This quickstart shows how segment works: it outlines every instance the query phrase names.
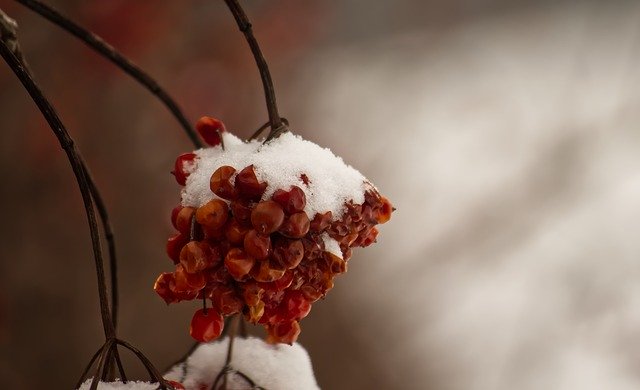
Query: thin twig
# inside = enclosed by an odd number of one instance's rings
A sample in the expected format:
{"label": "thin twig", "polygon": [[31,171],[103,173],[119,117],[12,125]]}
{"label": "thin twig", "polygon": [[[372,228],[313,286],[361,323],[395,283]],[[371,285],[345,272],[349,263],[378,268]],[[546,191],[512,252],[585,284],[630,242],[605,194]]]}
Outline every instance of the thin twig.
{"label": "thin twig", "polygon": [[80,159],[90,188],[93,199],[102,223],[108,250],[111,287],[111,312],[114,329],[117,329],[119,308],[119,293],[118,272],[115,239],[114,233],[110,221],[109,215],[105,204],[101,195],[89,170],[87,165],[81,155],[79,154]]}
{"label": "thin twig", "polygon": [[288,130],[278,112],[275,93],[272,80],[267,63],[262,53],[259,45],[253,33],[252,26],[247,16],[237,0],[224,0],[235,19],[240,30],[244,35],[249,45],[259,70],[264,90],[267,108],[271,130],[265,141],[267,142]]}
{"label": "thin twig", "polygon": [[[117,329],[118,303],[117,259],[115,248],[115,239],[112,227],[109,220],[109,215],[106,206],[91,174],[84,160],[79,152],[77,152],[83,170],[90,188],[91,195],[94,201],[94,204],[98,211],[107,244],[109,259],[111,287],[111,312],[114,329]],[[0,10],[0,38],[18,59],[29,76],[33,78],[33,75],[27,65],[26,60],[22,52],[17,35],[18,24]]]}
{"label": "thin twig", "polygon": [[120,345],[131,351],[143,364],[147,370],[150,376],[150,379],[158,383],[160,388],[165,389],[174,389],[163,377],[160,373],[145,355],[139,350],[129,343],[120,339],[116,339],[115,342]]}
{"label": "thin twig", "polygon": [[124,384],[128,381],[120,358],[118,350],[116,345],[114,349],[114,354],[115,360],[120,374],[120,378]]}
{"label": "thin twig", "polygon": [[75,36],[101,55],[109,60],[141,84],[154,95],[160,99],[178,121],[192,142],[198,148],[204,146],[178,105],[164,89],[152,78],[138,66],[119,52],[100,37],[79,25],[63,15],[52,7],[42,2],[35,0],[15,0],[18,2]]}
{"label": "thin twig", "polygon": [[79,380],[75,388],[78,389],[82,384],[86,378],[86,376],[98,357],[98,355],[99,357],[106,346],[106,344],[103,344],[100,348],[93,356],[90,361],[81,375]]}
{"label": "thin twig", "polygon": [[100,355],[100,359],[99,359],[95,375],[94,375],[90,386],[90,390],[96,390],[98,386],[99,381],[104,368],[106,364],[106,360],[110,354],[112,348],[115,344],[115,339],[111,338],[106,341],[103,349]]}
{"label": "thin twig", "polygon": [[80,190],[90,230],[94,259],[98,282],[98,291],[100,302],[100,308],[104,332],[107,339],[115,337],[115,333],[108,303],[103,260],[98,227],[90,189],[81,161],[74,146],[74,142],[59,118],[55,110],[43,94],[41,90],[20,62],[13,54],[4,43],[0,41],[0,54],[23,85],[44,116],[66,154],[70,163]]}
{"label": "thin twig", "polygon": [[[247,142],[251,141],[259,137],[262,132],[271,125],[270,122],[267,122],[264,124],[253,133],[247,140]],[[288,127],[289,123],[287,119],[283,117],[281,119],[284,124]]]}

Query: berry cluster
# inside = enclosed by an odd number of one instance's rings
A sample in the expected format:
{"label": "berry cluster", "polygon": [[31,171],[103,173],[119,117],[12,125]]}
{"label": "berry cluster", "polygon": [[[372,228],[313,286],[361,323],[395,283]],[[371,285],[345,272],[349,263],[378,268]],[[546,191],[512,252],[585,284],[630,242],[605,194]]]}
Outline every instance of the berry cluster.
{"label": "berry cluster", "polygon": [[[390,203],[373,188],[367,191],[362,204],[346,203],[341,217],[334,220],[331,211],[309,215],[305,214],[306,198],[305,191],[297,185],[275,190],[267,200],[262,198],[269,183],[258,181],[253,164],[245,167],[220,166],[211,174],[210,189],[216,197],[197,208],[178,206],[173,210],[171,220],[178,232],[167,241],[167,253],[176,266],[174,272],[161,273],[153,288],[168,304],[198,298],[210,301],[210,307],[196,311],[191,324],[191,336],[200,341],[209,341],[218,337],[222,332],[224,316],[241,313],[248,321],[264,325],[268,333],[268,342],[293,344],[300,332],[299,321],[309,313],[312,303],[325,295],[333,286],[333,277],[346,271],[352,247],[369,245],[375,241],[378,232],[375,225],[389,220],[393,209]],[[175,174],[178,183],[184,185],[194,158],[182,154],[177,160]],[[301,185],[308,185],[309,179],[302,174]],[[201,120],[197,129],[204,127]]]}

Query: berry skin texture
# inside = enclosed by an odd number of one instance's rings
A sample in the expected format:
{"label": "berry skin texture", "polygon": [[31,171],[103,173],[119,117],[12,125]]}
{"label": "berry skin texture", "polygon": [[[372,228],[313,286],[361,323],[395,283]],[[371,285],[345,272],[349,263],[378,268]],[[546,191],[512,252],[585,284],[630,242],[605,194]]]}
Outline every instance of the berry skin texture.
{"label": "berry skin texture", "polygon": [[297,212],[297,213],[290,215],[284,222],[279,229],[279,232],[283,235],[290,238],[301,238],[305,236],[308,232],[310,228],[310,221],[308,217],[305,212]]}
{"label": "berry skin texture", "polygon": [[212,175],[210,179],[210,188],[212,192],[221,198],[228,200],[234,200],[237,196],[237,192],[234,185],[231,180],[236,171],[235,168],[228,166],[220,166]]}
{"label": "berry skin texture", "polygon": [[258,203],[251,213],[251,222],[255,230],[259,233],[265,235],[275,232],[282,224],[284,220],[284,212],[282,208],[278,203],[269,200]]}
{"label": "berry skin texture", "polygon": [[229,210],[227,203],[219,199],[214,199],[197,209],[195,216],[198,223],[210,229],[218,229],[224,226],[228,218]]}
{"label": "berry skin texture", "polygon": [[202,116],[196,123],[195,127],[197,131],[206,143],[212,146],[217,146],[221,144],[221,134],[226,131],[226,129],[222,121],[212,117]]}
{"label": "berry skin texture", "polygon": [[194,217],[195,213],[195,209],[191,207],[182,207],[177,213],[175,221],[175,225],[177,230],[186,236],[189,237],[191,229],[192,218]]}
{"label": "berry skin texture", "polygon": [[224,323],[222,315],[211,308],[206,309],[200,309],[196,311],[192,319],[190,329],[190,335],[196,340],[200,342],[208,342],[218,338],[221,334],[223,329]]}
{"label": "berry skin texture", "polygon": [[210,247],[206,243],[195,241],[191,241],[184,246],[180,253],[180,263],[188,273],[194,273],[202,271],[212,266],[215,260],[220,260],[213,258]]}
{"label": "berry skin texture", "polygon": [[181,233],[178,233],[168,239],[166,249],[168,255],[171,260],[177,265],[180,261],[180,254],[182,249],[189,241],[188,236],[186,236]]}
{"label": "berry skin texture", "polygon": [[298,213],[303,211],[306,205],[306,196],[304,192],[299,186],[293,186],[289,191],[285,191],[281,189],[276,190],[272,196],[272,199],[281,205],[287,214],[291,214]]}
{"label": "berry skin texture", "polygon": [[255,259],[249,256],[246,252],[241,249],[237,248],[232,248],[227,254],[224,262],[227,269],[230,275],[236,280],[240,281],[244,279],[247,274],[249,274],[255,263]]}
{"label": "berry skin texture", "polygon": [[285,343],[291,345],[296,341],[301,331],[300,324],[296,321],[289,322],[279,323],[273,326],[268,327],[268,333],[267,342],[272,344],[281,343]]}
{"label": "berry skin texture", "polygon": [[176,221],[178,213],[183,209],[183,206],[179,205],[173,208],[171,214],[171,222],[173,227],[177,229]]}
{"label": "berry skin texture", "polygon": [[267,187],[267,183],[263,183],[259,182],[256,176],[253,165],[249,165],[240,171],[235,178],[235,187],[241,197],[253,200],[259,200]]}
{"label": "berry skin texture", "polygon": [[245,236],[243,241],[245,252],[256,259],[261,260],[266,259],[270,255],[271,249],[271,241],[269,236],[261,235],[255,230],[249,230]]}

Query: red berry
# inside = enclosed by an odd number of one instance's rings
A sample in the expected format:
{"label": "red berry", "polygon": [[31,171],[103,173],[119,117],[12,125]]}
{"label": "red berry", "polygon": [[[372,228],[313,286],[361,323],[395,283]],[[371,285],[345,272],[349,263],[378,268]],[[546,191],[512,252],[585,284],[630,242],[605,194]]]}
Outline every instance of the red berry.
{"label": "red berry", "polygon": [[230,203],[230,208],[233,216],[241,225],[246,226],[251,226],[251,213],[254,207],[255,207],[255,203],[245,200],[238,199]]}
{"label": "red berry", "polygon": [[375,226],[371,228],[363,231],[358,238],[354,243],[354,245],[364,247],[368,246],[375,242],[378,234],[378,230]]}
{"label": "red berry", "polygon": [[218,284],[212,288],[209,296],[215,309],[222,314],[226,316],[241,312],[244,305],[243,301],[232,287],[220,284]]}
{"label": "red berry", "polygon": [[272,262],[266,259],[258,263],[256,263],[251,271],[251,277],[255,280],[259,282],[272,282],[282,278],[285,273],[286,269],[283,268]]}
{"label": "red berry", "polygon": [[229,242],[234,245],[242,245],[244,241],[244,237],[250,228],[240,225],[236,219],[231,219],[231,221],[226,225],[225,230],[225,236]]}
{"label": "red berry", "polygon": [[242,296],[244,300],[249,307],[256,306],[261,300],[265,291],[259,284],[251,281],[249,281],[242,284]]}
{"label": "red berry", "polygon": [[256,176],[253,165],[249,165],[240,171],[235,178],[235,187],[241,197],[254,200],[259,200],[267,187],[267,183],[260,183]]}
{"label": "red berry", "polygon": [[178,205],[172,209],[171,216],[171,222],[173,226],[173,227],[177,229],[176,221],[178,213],[182,210],[183,206],[182,205]]}
{"label": "red berry", "polygon": [[303,211],[306,205],[306,196],[304,192],[299,186],[293,186],[289,191],[285,191],[281,189],[275,191],[271,198],[282,206],[284,211],[288,214],[292,214],[297,213]]}
{"label": "red berry", "polygon": [[190,273],[186,271],[184,267],[180,264],[178,264],[174,273],[175,283],[175,291],[180,292],[197,292],[205,287],[206,281],[203,273],[199,272],[195,273]]}
{"label": "red berry", "polygon": [[347,264],[346,261],[332,253],[325,251],[324,254],[324,258],[330,271],[334,274],[340,274],[346,272],[347,268]]}
{"label": "red berry", "polygon": [[260,235],[257,231],[252,229],[248,231],[243,240],[244,248],[248,255],[258,260],[264,259],[268,257],[271,251],[271,241],[269,236]]}
{"label": "red berry", "polygon": [[280,306],[281,311],[284,317],[289,320],[299,320],[307,316],[311,309],[311,303],[307,300],[302,292],[298,291],[287,291],[284,296]]}
{"label": "red berry", "polygon": [[332,213],[333,212],[329,211],[325,213],[317,213],[313,219],[310,223],[310,229],[312,232],[319,233],[324,232],[331,224],[332,217]]}
{"label": "red berry", "polygon": [[280,239],[274,244],[272,257],[281,265],[285,268],[292,269],[298,266],[304,257],[304,246],[301,240],[292,240],[283,238]]}
{"label": "red berry", "polygon": [[212,192],[221,198],[228,200],[234,200],[237,196],[237,192],[234,186],[231,182],[231,179],[236,171],[234,167],[228,166],[221,166],[213,173],[210,179],[210,188]]}
{"label": "red berry", "polygon": [[200,309],[196,311],[192,319],[190,329],[190,335],[196,340],[202,342],[208,342],[215,339],[221,335],[224,324],[222,315],[211,308],[206,309]]}
{"label": "red berry", "polygon": [[308,217],[305,212],[299,212],[289,216],[282,224],[278,231],[283,235],[290,238],[301,238],[305,236],[308,232],[310,228],[310,221]]}
{"label": "red berry", "polygon": [[281,206],[277,203],[273,201],[268,200],[258,203],[251,213],[251,221],[254,228],[260,233],[266,235],[275,232],[280,227],[284,220],[284,212]]}
{"label": "red berry", "polygon": [[173,273],[168,273],[164,272],[157,279],[153,287],[156,293],[168,304],[177,302],[176,298],[171,289],[170,284],[175,282]]}
{"label": "red berry", "polygon": [[289,322],[285,322],[276,324],[268,327],[268,333],[267,342],[274,344],[277,343],[285,343],[291,345],[296,341],[301,331],[299,323],[296,321]]}
{"label": "red berry", "polygon": [[180,262],[188,273],[194,273],[202,271],[215,265],[220,260],[219,253],[214,253],[206,242],[191,241],[184,246],[180,253]]}
{"label": "red berry", "polygon": [[248,321],[252,323],[256,323],[260,320],[264,313],[265,309],[265,303],[260,300],[254,305],[249,306],[249,310],[248,313],[246,313],[245,317]]}
{"label": "red berry", "polygon": [[239,281],[244,279],[254,266],[255,262],[255,259],[249,256],[246,252],[241,249],[237,248],[231,248],[227,254],[224,262],[227,269],[229,273],[234,279]]}
{"label": "red berry", "polygon": [[190,236],[192,220],[195,214],[195,208],[191,207],[184,207],[179,210],[176,216],[176,220],[175,225],[179,232],[180,232],[188,237]]}
{"label": "red berry", "polygon": [[382,203],[380,208],[375,215],[375,217],[378,223],[382,224],[387,222],[391,217],[391,213],[392,213],[394,209],[389,200],[383,197],[381,197],[381,203]]}
{"label": "red berry", "polygon": [[175,177],[178,184],[183,186],[186,184],[186,180],[189,174],[186,169],[193,164],[196,157],[195,153],[184,153],[179,156],[176,160],[172,173]]}
{"label": "red berry", "polygon": [[195,128],[206,143],[212,146],[216,146],[221,144],[221,139],[222,133],[226,131],[224,124],[218,119],[206,116],[202,116],[196,123]]}
{"label": "red berry", "polygon": [[166,249],[167,253],[169,257],[175,264],[179,263],[180,259],[180,253],[183,247],[189,242],[189,238],[181,233],[177,233],[169,238],[167,242]]}
{"label": "red berry", "polygon": [[196,221],[200,224],[210,229],[220,229],[226,222],[228,217],[229,211],[227,203],[220,199],[214,199],[197,209],[196,214]]}

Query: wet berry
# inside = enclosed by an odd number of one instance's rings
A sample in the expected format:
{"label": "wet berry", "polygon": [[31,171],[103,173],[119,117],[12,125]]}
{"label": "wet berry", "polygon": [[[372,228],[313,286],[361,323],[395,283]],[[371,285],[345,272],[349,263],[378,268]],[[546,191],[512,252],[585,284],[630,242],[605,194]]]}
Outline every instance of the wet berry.
{"label": "wet berry", "polygon": [[284,220],[284,212],[282,208],[278,203],[269,200],[258,203],[251,213],[251,222],[255,230],[260,233],[266,235],[275,232],[280,227]]}
{"label": "wet berry", "polygon": [[256,176],[253,165],[250,165],[241,170],[237,175],[235,181],[235,187],[239,195],[240,196],[246,199],[259,200],[267,187],[267,183],[259,182]]}
{"label": "wet berry", "polygon": [[287,217],[279,228],[279,232],[283,235],[290,238],[301,238],[305,236],[308,232],[310,228],[310,221],[308,217],[305,212],[298,212]]}
{"label": "wet berry", "polygon": [[288,214],[292,214],[297,213],[303,211],[306,205],[306,196],[304,192],[299,186],[293,186],[289,191],[285,191],[281,189],[276,190],[272,196],[272,200],[273,200],[281,205],[284,211]]}
{"label": "wet berry", "polygon": [[271,238],[267,235],[260,235],[257,231],[252,229],[248,231],[244,238],[243,242],[244,248],[248,255],[258,260],[264,259],[268,257],[271,251]]}
{"label": "wet berry", "polygon": [[215,171],[212,175],[210,179],[210,188],[212,192],[221,198],[228,200],[234,200],[237,196],[237,192],[232,182],[232,178],[236,171],[233,167],[227,166],[222,166]]}
{"label": "wet berry", "polygon": [[204,205],[198,208],[195,214],[198,223],[210,229],[218,229],[222,228],[228,219],[229,209],[227,203],[220,199],[215,199],[208,202]]}
{"label": "wet berry", "polygon": [[200,309],[196,311],[192,319],[190,329],[190,335],[196,340],[200,342],[208,342],[217,338],[221,335],[224,324],[222,315],[211,308],[207,309]]}
{"label": "wet berry", "polygon": [[196,123],[195,127],[197,131],[206,143],[212,146],[216,146],[221,144],[221,137],[222,133],[226,131],[224,124],[219,120],[213,117],[203,116]]}

